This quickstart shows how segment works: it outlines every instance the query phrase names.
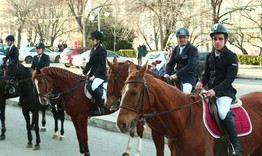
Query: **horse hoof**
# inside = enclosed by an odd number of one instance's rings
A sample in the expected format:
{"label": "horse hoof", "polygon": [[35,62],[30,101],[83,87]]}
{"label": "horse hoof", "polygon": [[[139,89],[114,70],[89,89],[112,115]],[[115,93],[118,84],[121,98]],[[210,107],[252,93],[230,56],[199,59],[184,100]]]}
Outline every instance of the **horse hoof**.
{"label": "horse hoof", "polygon": [[39,145],[37,146],[36,144],[33,150],[40,150],[40,146]]}
{"label": "horse hoof", "polygon": [[64,141],[64,136],[60,136],[59,140],[62,141]]}
{"label": "horse hoof", "polygon": [[28,143],[27,146],[27,148],[32,148],[33,147],[32,143]]}
{"label": "horse hoof", "polygon": [[121,155],[123,156],[129,156],[129,153],[126,153],[126,152]]}
{"label": "horse hoof", "polygon": [[39,130],[42,132],[46,132],[46,128],[44,127],[43,127]]}
{"label": "horse hoof", "polygon": [[1,135],[0,137],[0,141],[1,141],[5,140],[6,136],[5,135]]}
{"label": "horse hoof", "polygon": [[56,135],[55,133],[52,138],[55,139],[59,138],[58,137],[57,133]]}

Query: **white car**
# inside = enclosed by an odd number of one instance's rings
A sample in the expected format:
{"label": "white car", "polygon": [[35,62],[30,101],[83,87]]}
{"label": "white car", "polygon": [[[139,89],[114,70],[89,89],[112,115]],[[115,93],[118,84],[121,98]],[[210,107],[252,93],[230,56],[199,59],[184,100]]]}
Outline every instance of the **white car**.
{"label": "white car", "polygon": [[3,53],[5,52],[0,52],[0,65],[3,63],[3,59],[7,56]]}
{"label": "white car", "polygon": [[[89,62],[90,54],[91,50],[89,50],[79,55],[72,56],[73,60],[72,61],[73,66],[80,67],[80,68],[84,68],[87,62]],[[133,60],[130,58],[124,57],[117,54],[112,51],[108,50],[107,51],[107,59],[111,62],[113,62],[113,58],[116,57],[118,61],[118,62],[131,61]]]}
{"label": "white car", "polygon": [[[25,61],[27,64],[31,64],[34,56],[37,55],[36,48],[34,47],[27,47],[27,48],[20,50],[19,55],[19,61],[21,62]],[[50,50],[46,48],[45,47],[44,53],[48,55],[49,55],[51,63],[52,62],[59,63],[60,53],[54,52],[53,52]]]}
{"label": "white car", "polygon": [[156,68],[159,70],[167,63],[166,56],[167,56],[167,52],[165,51],[159,51],[155,52],[150,52],[144,57],[142,61],[142,65],[144,65],[148,59],[148,64],[150,67],[152,62],[156,62],[157,64]]}

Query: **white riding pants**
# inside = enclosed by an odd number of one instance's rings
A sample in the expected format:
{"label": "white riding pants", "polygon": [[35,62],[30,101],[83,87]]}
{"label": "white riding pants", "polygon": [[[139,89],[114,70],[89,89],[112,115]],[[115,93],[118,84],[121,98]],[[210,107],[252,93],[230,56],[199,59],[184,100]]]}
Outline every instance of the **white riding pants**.
{"label": "white riding pants", "polygon": [[183,93],[187,93],[190,94],[192,90],[193,86],[189,83],[182,83],[183,89]]}
{"label": "white riding pants", "polygon": [[91,88],[93,92],[97,87],[98,89],[98,85],[99,87],[104,81],[104,80],[99,78],[95,78],[92,83]]}
{"label": "white riding pants", "polygon": [[221,120],[223,120],[227,117],[226,116],[230,109],[230,106],[232,102],[232,98],[225,96],[221,97],[220,97],[216,99],[218,109],[218,113]]}

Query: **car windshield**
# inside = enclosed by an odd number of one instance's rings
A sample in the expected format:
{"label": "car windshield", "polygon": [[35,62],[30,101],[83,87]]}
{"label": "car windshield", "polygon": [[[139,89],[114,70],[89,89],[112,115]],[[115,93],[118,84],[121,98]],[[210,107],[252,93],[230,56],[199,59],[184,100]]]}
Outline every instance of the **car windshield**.
{"label": "car windshield", "polygon": [[73,53],[73,49],[66,49],[62,52],[65,54],[72,54]]}
{"label": "car windshield", "polygon": [[158,53],[152,53],[148,55],[147,54],[146,58],[151,59],[155,59],[159,57],[161,55]]}
{"label": "car windshield", "polygon": [[111,51],[108,51],[107,53],[107,57],[117,57],[119,56],[115,53]]}

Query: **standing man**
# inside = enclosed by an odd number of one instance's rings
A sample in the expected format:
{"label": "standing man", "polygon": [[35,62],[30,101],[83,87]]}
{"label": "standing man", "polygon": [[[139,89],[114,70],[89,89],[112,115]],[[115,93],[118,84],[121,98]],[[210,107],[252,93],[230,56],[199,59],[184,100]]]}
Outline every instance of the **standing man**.
{"label": "standing man", "polygon": [[83,74],[85,75],[88,73],[87,79],[88,78],[91,84],[92,85],[88,85],[88,91],[94,96],[96,105],[97,105],[97,110],[94,115],[100,115],[104,114],[104,110],[102,97],[103,93],[103,83],[107,81],[107,71],[106,64],[107,52],[105,48],[102,45],[103,34],[99,31],[95,31],[91,33],[91,37],[92,47],[90,54],[90,59],[83,70]]}
{"label": "standing man", "polygon": [[44,43],[40,42],[36,44],[36,49],[37,55],[33,57],[33,61],[31,67],[32,69],[36,69],[37,68],[41,69],[45,67],[48,67],[50,64],[50,59],[49,55],[47,55],[44,53],[45,47]]}
{"label": "standing man", "polygon": [[8,35],[5,40],[6,40],[7,44],[9,47],[6,53],[6,56],[4,60],[3,59],[3,64],[1,66],[2,68],[6,66],[6,63],[8,59],[8,67],[10,64],[13,68],[14,67],[17,65],[18,61],[19,52],[17,47],[14,45],[15,39],[13,35]]}
{"label": "standing man", "polygon": [[238,69],[238,62],[236,54],[234,53],[226,47],[226,43],[228,39],[228,33],[226,28],[222,24],[218,23],[211,28],[210,37],[211,35],[212,43],[214,49],[212,53],[208,54],[205,64],[205,71],[201,80],[197,83],[196,88],[198,90],[202,88],[203,86],[207,85],[209,90],[207,92],[207,96],[216,97],[216,101],[218,109],[219,116],[222,121],[222,126],[223,124],[225,130],[229,137],[231,143],[230,150],[230,155],[241,156],[241,148],[238,137],[236,131],[234,120],[234,116],[232,112],[230,112],[230,106],[232,101],[235,97],[237,91],[233,88],[232,84],[235,79],[237,75]]}
{"label": "standing man", "polygon": [[[197,70],[198,52],[197,48],[191,44],[188,40],[189,36],[189,32],[185,27],[181,27],[176,31],[177,43],[178,41],[178,46],[176,46],[172,52],[170,59],[166,66],[166,73],[163,77],[168,77],[172,79],[177,79],[177,77],[182,84],[182,92],[190,94],[197,81]],[[176,65],[176,69],[175,74],[171,74],[174,72],[174,68]]]}

